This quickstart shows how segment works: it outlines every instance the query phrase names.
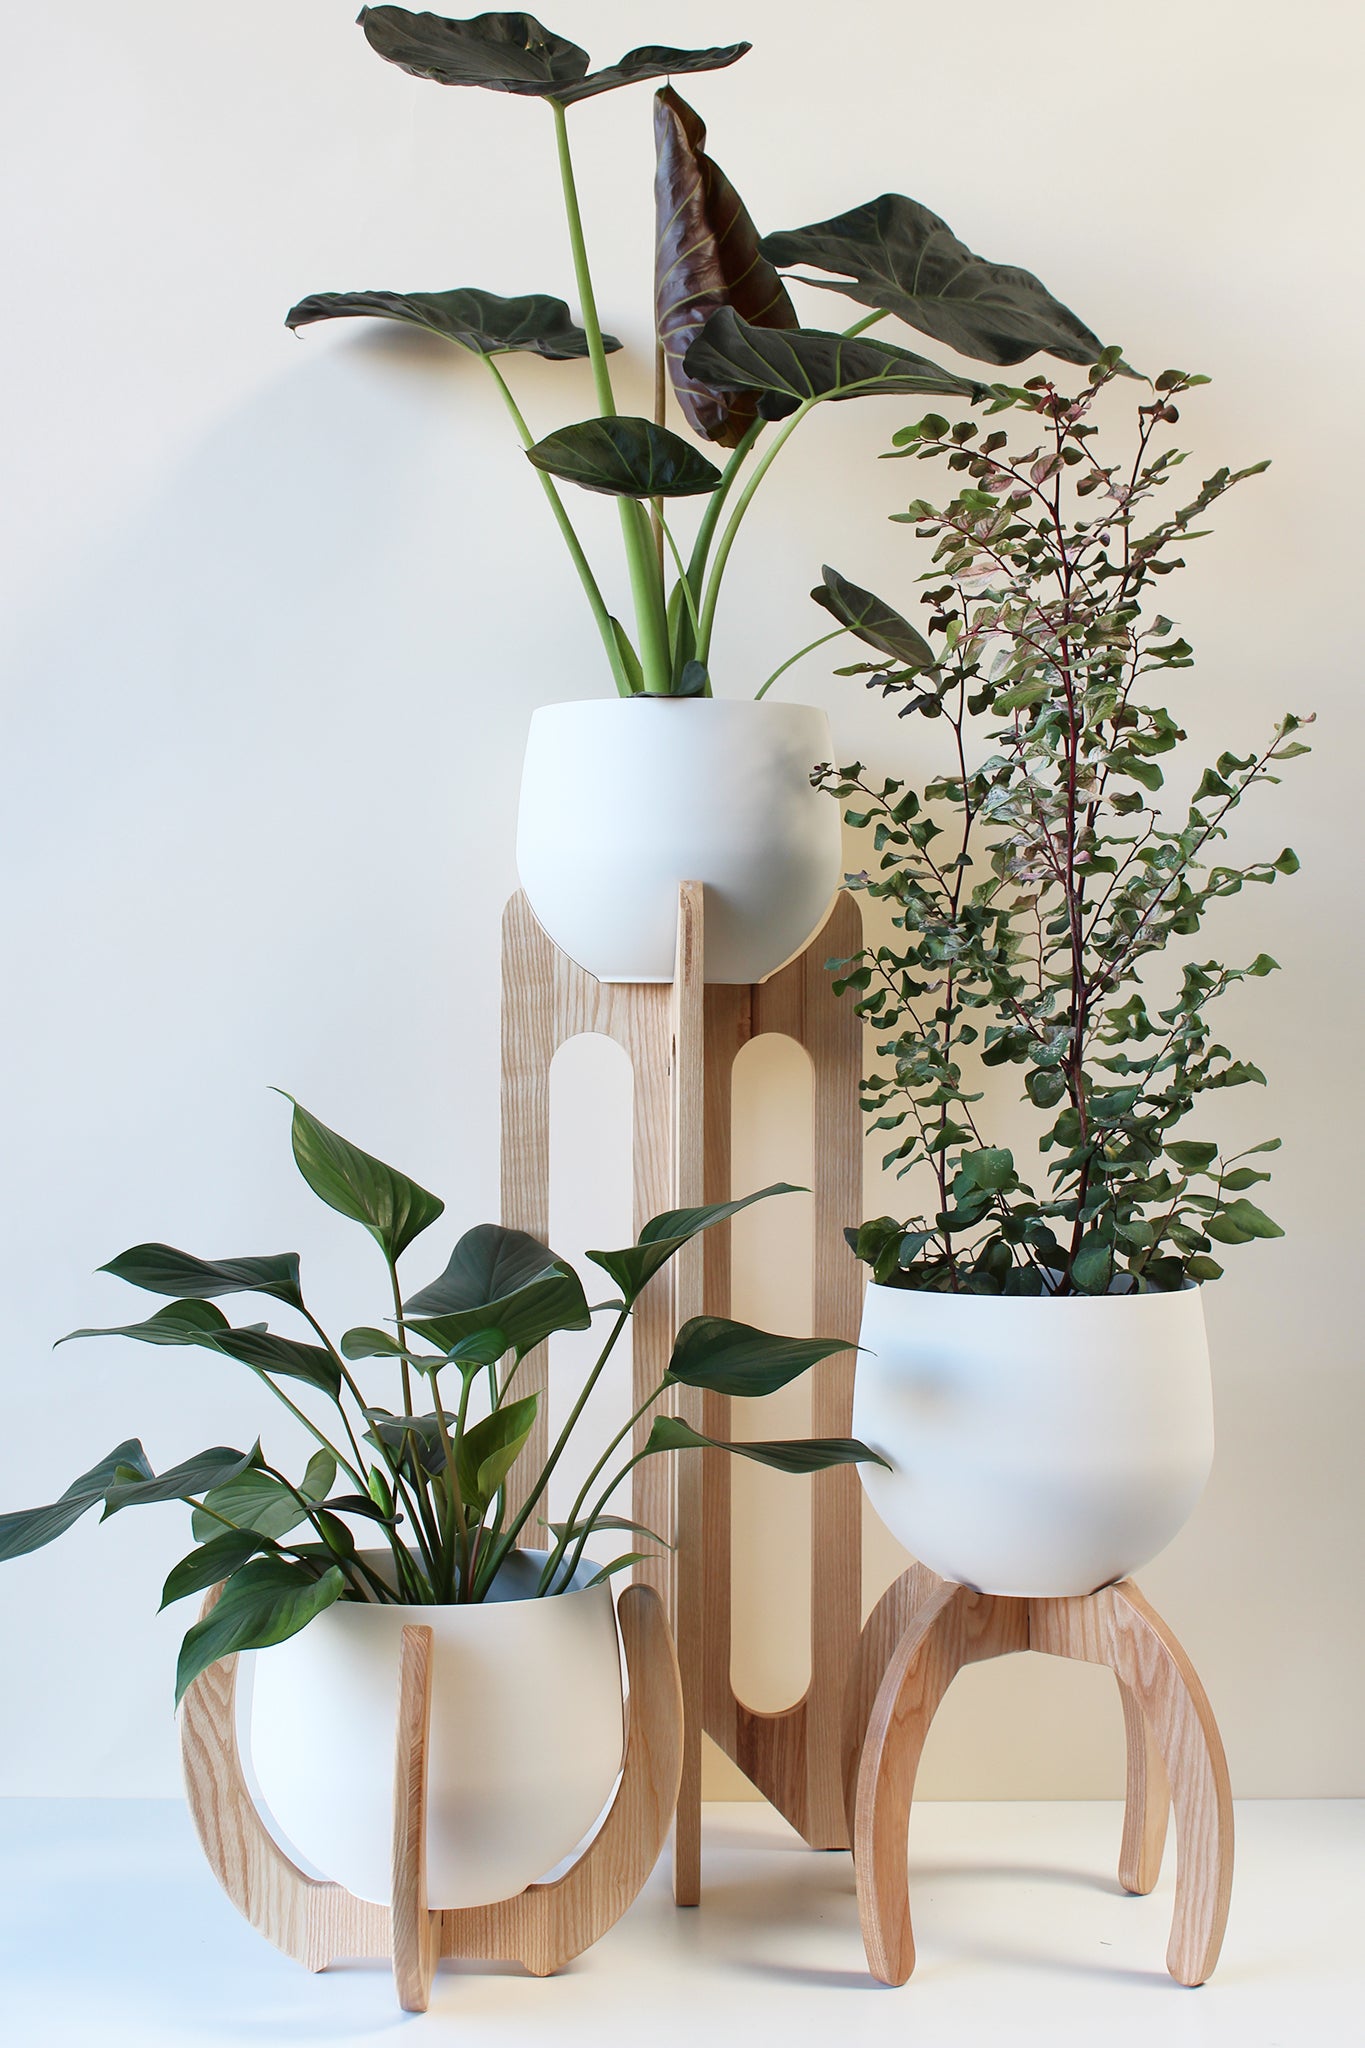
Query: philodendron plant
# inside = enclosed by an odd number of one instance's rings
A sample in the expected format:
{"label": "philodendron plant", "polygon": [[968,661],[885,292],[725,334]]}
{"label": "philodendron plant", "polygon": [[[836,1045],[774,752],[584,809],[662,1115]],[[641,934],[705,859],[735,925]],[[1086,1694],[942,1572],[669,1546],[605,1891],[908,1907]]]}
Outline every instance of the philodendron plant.
{"label": "philodendron plant", "polygon": [[[772,1335],[730,1320],[697,1316],[679,1328],[667,1372],[597,1457],[562,1523],[531,1523],[641,1292],[686,1242],[755,1201],[795,1190],[781,1183],[739,1200],[655,1216],[629,1248],[588,1253],[617,1293],[592,1306],[574,1269],[528,1233],[485,1223],[460,1237],[442,1274],[405,1301],[397,1273],[400,1256],[444,1211],[440,1200],[294,1105],[293,1156],[312,1191],[375,1238],[388,1274],[388,1327],[353,1327],[334,1343],[303,1298],[297,1254],[207,1261],[160,1243],[134,1246],[101,1269],[170,1301],[141,1323],[71,1332],[72,1337],[120,1335],[159,1346],[200,1346],[248,1367],[308,1432],[317,1447],[296,1480],[270,1463],[260,1449],[211,1448],[155,1475],[137,1438],[122,1442],[49,1505],[0,1516],[0,1560],[47,1545],[97,1504],[106,1518],[128,1507],[175,1500],[190,1505],[195,1546],[167,1576],[162,1606],[222,1584],[219,1601],[183,1638],[175,1697],[218,1657],[283,1641],[335,1601],[442,1604],[484,1601],[512,1547],[545,1534],[539,1595],[568,1590],[596,1531],[663,1541],[606,1508],[620,1482],[643,1458],[712,1445],[786,1472],[806,1473],[875,1456],[852,1439],[716,1443],[671,1414],[657,1412],[637,1448],[637,1428],[677,1385],[755,1397],[785,1385],[848,1343]],[[524,1356],[556,1332],[587,1329],[597,1315],[610,1318],[604,1342],[548,1455],[532,1475],[520,1469],[537,1418],[538,1394],[516,1391]],[[256,1323],[233,1326],[214,1302],[244,1292],[286,1307],[309,1328],[309,1341]],[[397,1409],[380,1405],[360,1381],[383,1366],[402,1393]],[[383,1570],[357,1547],[356,1527],[389,1553]],[[629,1549],[595,1573],[604,1578],[652,1553]],[[312,1396],[305,1409],[280,1382]]]}
{"label": "philodendron plant", "polygon": [[[1276,969],[1265,952],[1241,967],[1191,955],[1210,907],[1298,868],[1293,850],[1240,865],[1218,857],[1232,812],[1304,747],[1299,716],[1286,716],[1255,751],[1220,754],[1173,816],[1162,804],[1163,762],[1185,738],[1175,714],[1152,700],[1153,682],[1190,669],[1193,650],[1164,611],[1166,581],[1223,493],[1268,465],[1215,472],[1179,510],[1150,513],[1184,458],[1167,439],[1183,395],[1207,379],[1170,370],[1157,378],[1121,448],[1103,450],[1094,411],[1122,366],[1107,350],[1075,397],[1041,377],[994,394],[988,412],[1018,415],[1017,434],[931,414],[896,434],[891,455],[947,468],[951,487],[894,515],[933,547],[920,602],[930,613],[923,635],[890,606],[873,599],[894,659],[858,667],[908,715],[946,725],[951,765],[922,788],[870,777],[860,764],[821,775],[855,827],[872,833],[878,864],[848,881],[889,910],[895,937],[835,966],[875,1031],[883,1067],[865,1082],[865,1106],[896,1140],[883,1165],[928,1181],[932,1206],[906,1220],[882,1215],[848,1236],[879,1282],[910,1288],[1013,1294],[1170,1290],[1221,1275],[1214,1249],[1283,1234],[1248,1192],[1269,1177],[1259,1163],[1278,1138],[1233,1153],[1184,1127],[1207,1093],[1265,1080],[1260,1070],[1216,1041],[1208,1013],[1228,988]],[[982,1070],[1018,1068],[1026,1101],[1040,1116],[1035,1169],[989,1136]],[[1154,968],[1161,994],[1144,991]]]}
{"label": "philodendron plant", "polygon": [[[484,361],[540,482],[585,592],[619,694],[709,695],[713,636],[722,580],[743,518],[779,450],[816,405],[866,396],[935,395],[971,400],[982,388],[977,380],[864,331],[891,316],[979,363],[1008,367],[1041,350],[1076,365],[1094,362],[1101,344],[1031,273],[978,258],[929,210],[903,195],[885,195],[822,223],[761,238],[740,197],[705,149],[705,124],[669,85],[656,93],[655,418],[619,415],[608,357],[621,346],[599,322],[569,144],[568,109],[633,82],[726,68],[747,53],[748,43],[693,51],[647,45],[594,72],[584,51],[525,13],[487,13],[463,21],[383,5],[362,9],[358,22],[379,56],[418,79],[543,100],[553,120],[560,183],[582,325],[562,298],[540,292],[509,298],[471,287],[429,292],[377,290],[313,293],[288,312],[287,325],[369,315],[425,328]],[[524,418],[498,360],[519,352],[591,363],[598,414],[538,438]],[[634,636],[609,610],[557,482],[616,497],[635,614]],[[842,333],[801,326],[781,274],[793,266],[832,274],[800,279],[871,308]],[[857,591],[834,578],[826,588],[836,626],[812,646],[846,631],[867,639]],[[702,509],[685,556],[664,513],[665,500],[695,498]],[[730,451],[723,470],[665,421],[670,384],[684,421],[702,441]],[[758,695],[804,652],[780,664]]]}

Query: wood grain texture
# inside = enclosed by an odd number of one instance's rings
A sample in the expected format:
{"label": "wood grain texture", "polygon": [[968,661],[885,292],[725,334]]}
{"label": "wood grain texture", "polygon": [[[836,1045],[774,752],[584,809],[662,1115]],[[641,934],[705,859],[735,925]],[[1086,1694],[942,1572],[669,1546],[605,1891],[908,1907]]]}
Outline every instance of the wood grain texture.
{"label": "wood grain texture", "polygon": [[344,1956],[393,1957],[401,2004],[408,2010],[424,2010],[436,1956],[518,1961],[536,1975],[550,1974],[601,1937],[630,1906],[656,1862],[675,1810],[682,1767],[683,1717],[678,1667],[662,1603],[649,1587],[631,1585],[621,1596],[618,1613],[630,1692],[625,1751],[618,1788],[602,1824],[570,1869],[558,1879],[489,1906],[428,1911],[424,1930],[425,1748],[429,1712],[429,1628],[405,1628],[395,1766],[395,1909],[357,1900],[344,1887],[306,1877],[269,1835],[245,1785],[235,1732],[236,1658],[214,1664],[187,1690],[182,1715],[182,1752],[191,1814],[210,1866],[238,1910],[276,1946],[315,1971]]}
{"label": "wood grain texture", "polygon": [[[813,1248],[812,1327],[821,1334],[858,1338],[863,1271],[844,1243],[843,1228],[861,1213],[862,1136],[858,1099],[863,1034],[852,1005],[834,998],[825,962],[853,954],[862,941],[856,901],[841,894],[825,927],[804,953],[761,987],[704,986],[703,891],[692,884],[681,893],[679,942],[682,970],[672,985],[601,985],[554,948],[519,895],[506,908],[503,947],[503,1216],[510,1224],[547,1233],[549,1072],[556,1047],[583,1031],[601,1031],[626,1048],[634,1076],[633,1136],[636,1227],[678,1201],[723,1201],[738,1191],[731,1186],[732,1067],[739,1050],[757,1033],[782,1032],[804,1046],[812,1061],[816,1193]],[[735,1697],[730,1676],[731,1568],[730,1461],[721,1453],[643,1462],[634,1475],[633,1514],[680,1544],[672,1559],[637,1566],[636,1577],[663,1594],[679,1643],[690,1730],[675,1859],[675,1897],[691,1899],[699,1885],[699,1783],[701,1725],[813,1846],[848,1846],[845,1794],[847,1676],[856,1656],[860,1612],[861,1492],[855,1468],[845,1467],[812,1478],[811,1682],[803,1698],[781,1713],[756,1713]],[[730,1228],[723,1224],[648,1285],[635,1312],[632,1337],[636,1405],[663,1376],[677,1324],[691,1313],[730,1314]],[[851,1431],[854,1354],[818,1365],[812,1379],[813,1431],[846,1437]],[[729,1401],[710,1394],[677,1409],[709,1435],[729,1435]],[[530,1385],[545,1385],[543,1356],[522,1367]],[[638,1425],[636,1449],[649,1431],[648,1415]]]}
{"label": "wood grain texture", "polygon": [[1029,1602],[1031,1646],[1046,1653],[1109,1665],[1135,1698],[1159,1750],[1169,1784],[1177,1831],[1177,1896],[1166,1962],[1171,1975],[1188,1986],[1203,1983],[1217,1963],[1229,1908],[1233,1869],[1233,1819],[1231,1786],[1222,1742],[1207,1696],[1185,1652],[1133,1583],[1126,1580],[1084,1599]]}
{"label": "wood grain texture", "polygon": [[[701,1743],[703,1704],[703,1581],[704,1559],[702,1452],[691,1449],[654,1462],[671,1465],[673,1488],[672,1623],[681,1676],[684,1710],[684,1752],[673,1848],[673,1895],[679,1907],[699,1904],[701,1877]],[[671,1206],[697,1206],[704,1200],[705,1078],[704,955],[704,888],[699,882],[684,882],[680,889],[675,973],[670,1006],[672,1169]],[[704,1310],[704,1235],[683,1246],[672,1261],[672,1333]],[[674,1390],[675,1414],[699,1430],[704,1426],[701,1390],[679,1387]]]}
{"label": "wood grain texture", "polygon": [[401,1634],[396,1724],[391,1909],[391,1941],[394,1980],[400,2008],[408,2012],[425,2012],[436,1958],[432,1916],[428,1909],[426,1860],[428,1768],[432,1686],[433,1629],[425,1625],[405,1625]]}
{"label": "wood grain texture", "polygon": [[1131,1581],[1074,1599],[1029,1600],[979,1595],[925,1575],[909,1574],[883,1601],[886,1619],[866,1662],[865,1685],[898,1604],[917,1592],[923,1596],[887,1664],[869,1716],[858,1779],[854,1834],[860,1916],[869,1968],[883,1983],[903,1984],[914,1968],[915,1951],[909,1912],[906,1843],[917,1765],[932,1718],[956,1671],[965,1663],[1024,1649],[1110,1666],[1120,1683],[1128,1739],[1129,1777],[1121,1878],[1129,1890],[1149,1890],[1159,1869],[1168,1781],[1176,1818],[1178,1849],[1176,1900],[1167,1963],[1171,1975],[1188,1986],[1203,1982],[1216,1964],[1227,1917],[1232,1877],[1232,1801],[1225,1757],[1207,1697],[1183,1650]]}
{"label": "wood grain texture", "polygon": [[1119,1861],[1119,1881],[1130,1894],[1146,1895],[1154,1889],[1162,1868],[1170,1805],[1170,1793],[1161,1754],[1154,1732],[1131,1688],[1118,1678],[1125,1730],[1126,1774],[1124,1822]]}

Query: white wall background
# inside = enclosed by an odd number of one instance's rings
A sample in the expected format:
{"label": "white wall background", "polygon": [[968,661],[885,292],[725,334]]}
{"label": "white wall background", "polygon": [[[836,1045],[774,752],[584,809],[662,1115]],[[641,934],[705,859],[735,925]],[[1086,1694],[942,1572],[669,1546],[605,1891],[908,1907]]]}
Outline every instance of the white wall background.
{"label": "white wall background", "polygon": [[[349,0],[242,0],[230,10],[74,1],[9,15],[3,86],[3,657],[7,688],[3,1505],[47,1499],[123,1435],[140,1431],[158,1467],[210,1441],[287,1443],[256,1393],[208,1356],[112,1344],[49,1349],[64,1329],[142,1312],[135,1297],[92,1269],[127,1243],[160,1236],[213,1256],[299,1247],[314,1298],[341,1327],[377,1312],[366,1240],[316,1206],[292,1171],[277,1084],[446,1195],[454,1227],[496,1213],[497,917],[511,887],[516,768],[531,708],[607,686],[579,593],[479,365],[420,337],[357,325],[290,338],[282,314],[306,290],[366,286],[572,291],[543,107],[408,81],[367,52]],[[556,0],[551,20],[606,60],[639,40],[756,43],[742,65],[689,86],[721,159],[766,227],[818,219],[888,188],[913,191],[988,254],[1027,264],[1136,361],[1216,373],[1185,423],[1193,473],[1272,454],[1272,471],[1226,505],[1178,593],[1179,616],[1201,659],[1177,703],[1201,754],[1252,743],[1283,708],[1317,708],[1319,750],[1243,830],[1247,846],[1298,845],[1303,877],[1230,904],[1220,942],[1233,957],[1268,948],[1286,971],[1227,1007],[1226,1026],[1271,1075],[1273,1101],[1230,1100],[1223,1128],[1287,1137],[1271,1203],[1290,1235],[1237,1256],[1209,1300],[1220,1419],[1220,1459],[1204,1505],[1144,1581],[1204,1672],[1243,1794],[1360,1794],[1360,1757],[1359,1025],[1359,545],[1351,510],[1362,468],[1357,8],[1152,0],[1140,8],[982,0],[969,10],[870,0],[841,14],[788,0]],[[184,1545],[183,1516],[171,1508],[91,1525],[0,1574],[7,1679],[0,1691],[0,1786],[11,1792],[165,1793],[176,1785],[170,1691],[179,1617],[153,1618],[156,1585]],[[746,536],[725,610],[719,686],[742,690],[815,630],[806,592],[822,559],[908,601],[914,544],[887,523],[907,474],[873,460],[913,407],[831,407],[803,432]],[[923,1788],[938,1795],[1112,1794],[1119,1786],[1118,1719],[1102,1675],[1021,1661],[967,1674],[940,1720]],[[624,403],[645,409],[651,235],[649,95],[636,89],[585,106],[572,119],[605,319],[627,342]],[[802,1589],[777,1573],[797,1495],[748,1495],[742,1683],[770,1706],[800,1685]],[[916,770],[914,735],[815,660],[789,678],[791,694],[830,708],[841,754]],[[541,429],[592,410],[586,370],[519,361],[515,382]],[[791,1171],[789,1080],[780,1051],[767,1060],[745,1145]],[[580,1173],[575,1200],[609,1218],[623,1183],[609,1161]],[[897,1567],[888,1539],[873,1533],[869,1596]],[[558,1128],[594,1136],[593,1114],[569,1091]],[[584,529],[610,549],[611,508],[583,500]],[[805,317],[830,323],[838,303],[809,293]]]}

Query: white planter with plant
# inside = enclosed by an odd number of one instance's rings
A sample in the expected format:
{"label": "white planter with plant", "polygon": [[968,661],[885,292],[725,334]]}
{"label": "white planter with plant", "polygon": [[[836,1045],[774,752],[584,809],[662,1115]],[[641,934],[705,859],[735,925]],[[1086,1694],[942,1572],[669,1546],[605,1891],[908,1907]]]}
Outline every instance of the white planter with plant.
{"label": "white planter with plant", "polygon": [[[993,389],[988,412],[1023,415],[1021,435],[931,415],[897,434],[892,452],[956,472],[947,502],[915,499],[900,516],[934,547],[922,601],[930,614],[913,663],[869,668],[872,682],[947,740],[944,768],[919,791],[854,765],[825,778],[854,828],[874,831],[877,863],[852,883],[891,913],[887,938],[840,968],[874,1033],[881,1067],[864,1085],[875,1128],[895,1135],[883,1165],[914,1176],[928,1199],[908,1220],[882,1215],[848,1235],[870,1268],[855,1425],[891,1467],[864,1477],[887,1526],[932,1569],[993,1594],[1085,1593],[1140,1566],[1178,1531],[1199,1497],[1212,1455],[1211,1398],[1200,1289],[1223,1272],[1214,1250],[1283,1233],[1249,1196],[1277,1139],[1226,1149],[1199,1129],[1207,1095],[1265,1079],[1215,1039],[1209,1011],[1227,989],[1276,969],[1266,953],[1239,967],[1201,957],[1197,941],[1214,902],[1297,869],[1294,853],[1238,862],[1220,852],[1236,807],[1305,748],[1289,715],[1256,752],[1220,755],[1173,817],[1161,804],[1162,760],[1185,738],[1173,713],[1148,701],[1151,676],[1192,666],[1190,646],[1150,603],[1216,500],[1251,471],[1216,471],[1178,512],[1146,521],[1143,512],[1180,462],[1164,431],[1180,417],[1174,400],[1205,379],[1167,371],[1142,393],[1133,433],[1107,454],[1097,437],[1127,367],[1107,349],[1075,398],[1043,379]],[[989,1070],[1021,1070],[1025,1105],[1042,1116],[1034,1165],[992,1138],[1002,1107]]]}
{"label": "white planter with plant", "polygon": [[[840,879],[840,842],[807,800],[810,773],[833,756],[824,714],[771,704],[746,721],[741,754],[734,755],[734,725],[712,701],[713,645],[721,588],[741,524],[776,456],[816,405],[870,395],[979,395],[979,382],[863,331],[891,316],[982,363],[1012,365],[1042,348],[1070,362],[1092,363],[1100,342],[1028,272],[977,258],[928,210],[902,195],[884,195],[832,220],[761,238],[740,197],[705,150],[705,124],[668,84],[656,93],[655,418],[618,414],[608,358],[621,344],[600,326],[569,146],[568,108],[630,83],[729,67],[750,45],[687,51],[647,46],[594,73],[583,50],[521,12],[452,20],[386,5],[361,10],[363,33],[380,57],[419,78],[544,100],[553,118],[561,189],[582,326],[562,298],[537,293],[509,299],[471,287],[425,294],[378,291],[312,294],[289,311],[288,325],[370,315],[424,327],[483,359],[539,480],[581,583],[620,697],[697,699],[680,752],[676,719],[570,704],[534,721],[519,816],[519,868],[529,903],[555,943],[602,979],[671,980],[678,883],[708,883],[707,980],[759,982],[807,943],[822,923]],[[590,361],[597,415],[536,436],[496,360],[516,352]],[[634,630],[612,614],[559,488],[564,482],[617,498]],[[756,690],[759,701],[791,664],[828,639],[850,632],[896,661],[908,654],[895,615],[831,570],[818,594],[836,625],[774,669]],[[802,327],[779,271],[796,265],[838,273],[811,282],[872,308],[841,333]],[[669,389],[695,437],[728,450],[723,470],[665,422]],[[701,509],[691,534],[678,538],[664,505],[690,497]],[[646,814],[630,788],[658,794],[658,810]]]}
{"label": "white planter with plant", "polygon": [[[278,1823],[304,1857],[364,1900],[390,1897],[398,1650],[405,1622],[433,1630],[434,1679],[427,1831],[428,1896],[432,1907],[482,1905],[514,1894],[570,1853],[603,1808],[622,1760],[622,1697],[610,1578],[651,1553],[652,1532],[608,1511],[617,1486],[642,1459],[711,1442],[671,1415],[657,1412],[641,1448],[631,1450],[635,1429],[677,1385],[755,1396],[787,1384],[846,1343],[774,1336],[726,1319],[698,1316],[679,1328],[666,1375],[601,1448],[562,1523],[532,1522],[642,1290],[686,1241],[785,1184],[739,1200],[657,1216],[626,1249],[589,1254],[615,1292],[591,1308],[576,1271],[526,1232],[480,1224],[460,1237],[442,1274],[405,1301],[397,1262],[444,1210],[440,1200],[294,1106],[293,1156],[313,1192],[376,1239],[387,1271],[388,1323],[352,1328],[334,1343],[304,1298],[297,1254],[207,1261],[160,1243],[134,1246],[102,1269],[170,1301],[143,1322],[73,1336],[123,1335],[158,1346],[197,1346],[246,1366],[287,1407],[317,1446],[302,1475],[292,1480],[261,1451],[214,1447],[156,1475],[136,1438],[120,1444],[50,1505],[0,1516],[0,1560],[42,1548],[87,1513],[175,1500],[191,1506],[195,1546],[167,1576],[162,1604],[222,1589],[180,1646],[176,1699],[219,1658],[256,1651],[252,1745],[258,1777]],[[515,1392],[521,1359],[557,1331],[588,1329],[597,1315],[608,1319],[605,1339],[547,1456],[532,1453],[539,1397]],[[720,1445],[782,1471],[811,1472],[870,1455],[850,1439]],[[306,1337],[228,1321],[215,1300],[242,1292],[282,1305],[306,1327]],[[620,1531],[636,1545],[599,1567],[587,1559],[587,1544]]]}

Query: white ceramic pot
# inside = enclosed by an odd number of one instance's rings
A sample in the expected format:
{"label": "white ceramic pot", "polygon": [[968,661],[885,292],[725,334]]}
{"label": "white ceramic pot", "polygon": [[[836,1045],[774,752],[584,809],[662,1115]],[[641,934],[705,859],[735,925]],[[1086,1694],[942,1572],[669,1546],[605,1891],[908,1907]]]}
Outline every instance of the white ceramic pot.
{"label": "white ceramic pot", "polygon": [[783,702],[634,697],[552,705],[533,713],[524,763],[518,824],[517,862],[521,883],[537,919],[559,947],[602,982],[670,982],[674,976],[678,884],[688,879],[706,884],[705,979],[721,983],[759,983],[800,952],[824,923],[840,883],[842,864],[839,806],[809,784],[810,769],[833,755],[826,714]]}
{"label": "white ceramic pot", "polygon": [[1165,1546],[1185,1523],[1204,1489],[1214,1453],[1211,1383],[1201,1292],[1014,1298],[921,1292],[873,1285],[867,1291],[855,1385],[854,1432],[894,1468],[859,1467],[869,1499],[889,1529],[912,1555],[946,1578],[989,1593],[1041,1597],[1089,1593],[1136,1570]]}
{"label": "white ceramic pot", "polygon": [[[260,1790],[281,1833],[315,1868],[363,1899],[386,1903],[390,1897],[398,1665],[402,1627],[417,1622],[434,1630],[427,1845],[428,1898],[433,1908],[479,1905],[511,1897],[567,1856],[592,1826],[611,1794],[623,1753],[622,1684],[610,1583],[540,1599],[528,1597],[546,1553],[524,1552],[503,1569],[489,1602],[467,1606],[335,1604],[286,1642],[256,1653],[251,1710],[251,1757]],[[593,1573],[585,1564],[575,1585]]]}

